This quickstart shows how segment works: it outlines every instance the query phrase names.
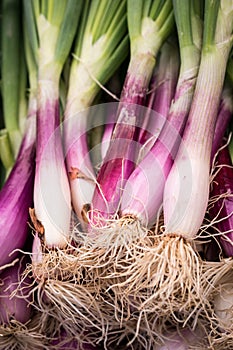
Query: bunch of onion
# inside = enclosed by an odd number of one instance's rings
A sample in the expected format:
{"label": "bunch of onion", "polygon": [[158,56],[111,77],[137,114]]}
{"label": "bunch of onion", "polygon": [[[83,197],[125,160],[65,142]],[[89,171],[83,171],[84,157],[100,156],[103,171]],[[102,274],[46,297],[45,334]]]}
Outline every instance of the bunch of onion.
{"label": "bunch of onion", "polygon": [[[132,311],[127,303],[118,304],[117,295],[121,298],[120,292],[107,291],[113,282],[112,276],[121,254],[124,260],[130,240],[136,242],[138,238],[124,225],[124,220],[119,219],[119,209],[124,182],[133,170],[140,155],[138,152],[143,138],[137,139],[143,131],[141,127],[142,117],[145,130],[149,131],[154,139],[166,117],[156,114],[153,110],[142,107],[147,101],[147,93],[157,59],[158,53],[163,43],[172,29],[173,20],[170,2],[138,2],[135,10],[133,2],[129,1],[127,14],[130,39],[130,60],[119,103],[111,132],[111,139],[100,169],[98,173],[94,195],[86,214],[88,232],[82,235],[84,242],[80,254],[80,262],[87,267],[87,275],[93,274],[92,283],[101,285],[96,294],[96,300],[104,299],[106,315],[104,317],[107,327],[114,322],[117,327],[126,327],[129,319],[134,320],[133,331],[138,334],[137,325],[138,315],[130,315]],[[166,83],[161,85],[162,77],[156,81],[159,87],[151,97],[158,96],[163,96],[164,101],[160,99],[161,105],[158,104],[159,99],[155,101],[157,110],[162,109],[165,115],[174,93],[174,86],[176,81],[178,60],[176,51],[168,45],[162,49],[160,72]],[[134,15],[140,19],[140,25],[136,29],[133,22]],[[166,62],[170,62],[166,69],[165,66]]]}
{"label": "bunch of onion", "polygon": [[[199,282],[198,270],[202,264],[192,245],[193,240],[197,237],[206,210],[209,194],[209,182],[211,151],[219,105],[224,81],[227,63],[232,43],[233,17],[231,2],[219,2],[213,3],[207,0],[205,3],[204,26],[203,40],[200,65],[197,80],[195,91],[190,111],[181,144],[173,166],[166,182],[165,188],[163,205],[164,211],[164,221],[165,229],[160,241],[169,237],[168,245],[171,248],[170,253],[170,259],[176,253],[179,246],[184,248],[183,265],[189,261],[187,268],[188,273],[187,278],[187,282],[190,287],[190,297],[192,297],[192,287],[190,284],[193,277],[193,282]],[[180,271],[179,281],[181,286],[184,281],[182,271]],[[170,269],[174,272],[175,266]],[[188,261],[185,260],[186,255],[186,251]],[[195,284],[198,289],[198,283]]]}
{"label": "bunch of onion", "polygon": [[[90,269],[96,261],[100,268],[99,276],[101,280],[107,281],[108,289],[104,294],[109,296],[113,293],[114,313],[119,322],[129,317],[131,311],[141,314],[149,307],[150,311],[166,314],[171,310],[180,309],[179,301],[172,309],[172,303],[163,297],[156,295],[154,286],[161,286],[159,274],[155,273],[156,279],[151,284],[152,265],[155,258],[154,249],[156,249],[157,235],[150,230],[154,225],[162,203],[164,185],[177,151],[191,104],[199,66],[201,33],[200,22],[200,10],[189,2],[182,6],[183,13],[174,1],[175,16],[179,34],[181,61],[179,77],[176,87],[176,92],[168,113],[166,105],[161,104],[159,109],[160,115],[147,110],[141,106],[130,104],[132,115],[139,115],[134,136],[130,142],[136,153],[140,146],[140,138],[136,139],[136,135],[141,125],[140,113],[144,116],[150,116],[150,121],[146,124],[147,120],[143,120],[143,128],[139,133],[144,136],[146,130],[148,134],[156,135],[153,129],[153,118],[167,120],[156,142],[155,137],[148,147],[147,153],[135,168],[130,170],[127,176],[120,170],[123,165],[128,162],[132,165],[133,160],[122,145],[127,144],[128,140],[126,136],[115,137],[113,132],[109,148],[98,175],[97,184],[92,203],[93,211],[89,216],[92,220],[91,237],[93,243],[90,243],[89,235],[86,240],[89,244],[85,257],[90,256],[89,261]],[[103,199],[107,206],[118,197],[118,208],[115,212],[115,217],[110,215],[109,211],[104,209]],[[116,123],[116,129],[125,127],[120,118]],[[112,183],[112,176],[117,182],[118,194]],[[90,244],[94,247],[95,256],[91,257]],[[161,96],[166,96],[163,89],[157,104],[161,103]],[[111,155],[111,148],[115,149],[116,155]],[[132,127],[132,122],[130,125],[126,124],[126,129]],[[106,196],[105,186],[107,191],[113,191]],[[109,165],[113,167],[113,171],[108,170]],[[102,255],[98,255],[98,246]],[[166,298],[170,297],[165,290]],[[102,209],[99,208],[102,201]],[[128,306],[132,304],[132,310]],[[114,163],[121,163],[121,166]],[[99,214],[99,221],[96,219]],[[120,195],[118,190],[122,190]],[[152,301],[152,306],[148,304]]]}
{"label": "bunch of onion", "polygon": [[[232,43],[232,36],[233,20],[231,3],[225,2],[212,2],[207,0],[205,2],[203,39],[199,69],[193,98],[181,141],[171,169],[166,179],[163,195],[163,208],[164,222],[162,231],[157,234],[151,233],[150,237],[151,245],[142,247],[140,255],[134,264],[128,259],[120,266],[119,273],[119,281],[116,286],[121,286],[120,295],[127,292],[137,307],[137,299],[141,294],[143,302],[139,301],[141,313],[152,313],[157,312],[162,315],[171,312],[175,320],[185,323],[203,308],[209,308],[209,296],[213,282],[221,273],[221,269],[228,269],[223,260],[220,264],[209,264],[201,259],[195,246],[206,211],[209,195],[209,184],[211,151],[215,126],[228,59]],[[126,280],[120,281],[122,274],[127,276]],[[133,255],[131,249],[127,257]]]}
{"label": "bunch of onion", "polygon": [[[195,92],[182,140],[171,171],[166,182],[163,200],[164,220],[164,232],[157,235],[153,232],[146,236],[145,242],[129,247],[125,260],[119,258],[121,252],[117,255],[115,268],[104,273],[104,279],[109,278],[109,288],[115,295],[116,305],[121,305],[120,311],[123,315],[128,299],[134,310],[139,308],[142,317],[145,313],[153,314],[157,311],[161,316],[170,312],[175,321],[186,323],[196,315],[193,322],[196,323],[196,319],[203,308],[208,318],[209,298],[220,276],[232,266],[223,260],[216,264],[204,262],[200,257],[195,244],[198,240],[206,210],[209,194],[209,180],[212,143],[215,125],[223,84],[227,62],[232,43],[232,18],[231,7],[228,3],[214,4],[207,1],[205,5],[204,26],[204,32],[200,65]],[[133,214],[134,207],[132,204],[132,214],[125,227],[122,222],[122,232],[127,234],[127,230],[133,236],[138,228],[128,223],[136,223]],[[143,201],[138,201],[140,209],[135,216],[145,212],[141,210]],[[144,195],[143,188],[137,193],[139,198]],[[116,236],[117,245],[121,237],[118,230]],[[215,67],[217,63],[221,67],[216,74]],[[129,192],[123,190],[123,198],[128,196]],[[105,238],[102,243],[109,242],[109,238]],[[109,225],[109,232],[111,235],[112,225]],[[128,213],[120,210],[121,215]],[[133,258],[136,250],[137,259]],[[124,207],[122,199],[120,208]],[[226,24],[224,30],[222,21]],[[198,206],[198,211],[192,209]],[[208,75],[208,89],[206,82]],[[211,106],[207,103],[211,100]],[[103,256],[103,262],[107,254]],[[139,186],[137,181],[135,187]],[[151,199],[148,203],[153,203]]]}
{"label": "bunch of onion", "polygon": [[[79,219],[83,224],[82,206],[92,198],[88,198],[89,188],[93,187],[94,177],[89,158],[86,142],[86,108],[90,106],[99,89],[99,85],[95,80],[102,84],[106,81],[122,61],[127,52],[126,21],[126,15],[125,2],[114,3],[114,7],[107,1],[101,1],[99,8],[97,2],[86,2],[81,23],[77,35],[77,43],[70,73],[69,87],[67,97],[67,103],[65,108],[64,135],[66,159],[70,180],[72,205]],[[37,218],[34,222],[37,230],[41,234],[45,234],[45,239],[41,247],[40,236],[35,237],[33,250],[35,258],[32,267],[40,286],[43,282],[43,289],[53,305],[57,305],[59,309],[53,316],[61,318],[64,313],[64,318],[68,315],[74,319],[75,327],[80,327],[80,323],[94,327],[101,331],[105,311],[108,319],[104,322],[106,326],[114,310],[111,305],[111,314],[103,301],[97,304],[98,287],[90,274],[83,275],[83,262],[87,260],[85,255],[87,246],[82,247],[81,256],[77,254],[78,248],[74,249],[67,240],[68,249],[64,244],[64,250],[60,243],[53,244],[53,249],[49,249],[48,241],[46,244],[46,228],[37,213],[36,197],[35,200],[35,213]],[[146,17],[146,11],[150,9],[149,2],[144,5],[145,13],[142,26],[135,41],[132,59],[125,85],[125,95],[131,95],[132,81],[137,78],[140,82],[137,93],[141,99],[146,96],[146,90],[154,69],[156,55],[163,41],[168,34],[172,21],[172,15],[167,20],[167,16],[171,11],[171,3],[169,1],[159,5],[154,3],[151,9],[151,16],[158,17],[158,23],[154,22],[150,17]],[[148,39],[149,53],[143,52],[138,44],[148,33],[150,34]],[[145,60],[142,64],[141,73],[142,77],[138,77],[135,71],[145,53]],[[131,17],[135,13],[131,2]],[[140,17],[143,7],[140,2],[139,11]],[[48,235],[51,236],[51,232],[47,229]],[[41,305],[45,301],[41,297]],[[83,200],[82,192],[86,195]],[[43,158],[48,151],[44,151]],[[45,192],[45,185],[41,191]],[[86,288],[89,283],[91,288]],[[158,16],[161,9],[161,17]],[[155,44],[151,41],[155,38]],[[143,72],[146,66],[146,74]],[[91,309],[89,304],[93,304]]]}
{"label": "bunch of onion", "polygon": [[[96,180],[93,176],[93,172],[87,162],[89,158],[88,151],[85,145],[85,133],[86,123],[84,118],[85,113],[74,114],[78,108],[86,107],[91,95],[91,86],[98,87],[93,81],[93,76],[101,82],[102,73],[97,68],[106,67],[105,58],[111,63],[107,55],[107,51],[99,51],[104,43],[106,47],[105,39],[109,46],[112,39],[103,33],[95,44],[101,46],[95,52],[101,52],[95,63],[92,55],[88,56],[90,50],[88,44],[84,42],[79,60],[75,64],[78,68],[79,76],[75,75],[71,67],[71,81],[76,77],[76,85],[83,77],[87,77],[91,84],[84,85],[75,99],[71,83],[68,94],[67,104],[65,112],[65,142],[67,153],[67,164],[70,175],[71,191],[73,198],[72,202],[77,215],[83,226],[84,234],[79,232],[80,228],[75,229],[78,237],[76,251],[78,255],[75,268],[77,273],[77,266],[85,267],[85,275],[77,276],[76,289],[70,284],[74,294],[70,294],[69,304],[76,305],[80,293],[84,293],[82,299],[86,307],[94,315],[88,315],[93,317],[101,306],[101,316],[104,320],[106,329],[114,321],[119,328],[119,320],[114,317],[117,309],[113,298],[110,294],[108,300],[106,291],[109,285],[102,277],[111,273],[110,267],[115,263],[115,252],[116,242],[120,242],[120,248],[124,249],[122,243],[125,239],[115,241],[117,234],[116,226],[121,227],[121,221],[116,223],[114,216],[118,216],[117,210],[121,196],[120,188],[133,169],[139,147],[132,147],[136,139],[141,121],[141,111],[146,100],[147,92],[155,66],[158,53],[163,43],[173,28],[173,20],[172,5],[170,1],[140,1],[134,2],[128,1],[127,16],[130,40],[130,60],[117,111],[116,122],[113,129],[111,141]],[[90,309],[89,292],[93,293],[91,299],[96,301]],[[111,186],[108,178],[106,174],[111,174]],[[87,193],[91,193],[88,202],[86,197]],[[123,141],[120,148],[118,141]],[[87,24],[87,34],[89,34],[89,28]],[[132,159],[128,160],[131,153]],[[113,57],[115,60],[116,50]],[[84,102],[87,104],[82,107]],[[90,191],[85,190],[89,187]]]}
{"label": "bunch of onion", "polygon": [[[114,218],[114,215],[118,215],[120,202],[123,189],[126,181],[135,167],[135,163],[138,157],[139,148],[137,144],[139,129],[142,119],[141,111],[139,106],[144,106],[146,95],[156,62],[157,55],[163,43],[173,29],[173,20],[172,3],[169,1],[137,1],[137,3],[129,1],[127,3],[127,17],[130,42],[130,60],[119,103],[119,107],[117,111],[116,123],[113,130],[110,144],[97,176],[97,185],[94,192],[91,205],[93,209],[89,219],[92,220],[93,230],[99,226],[101,230],[105,223],[105,219],[109,219]],[[111,182],[109,186],[109,174],[111,174]],[[101,217],[103,217],[103,221],[101,224]]]}
{"label": "bunch of onion", "polygon": [[[87,140],[88,118],[96,112],[95,107],[90,108],[98,92],[124,60],[127,54],[126,1],[91,1],[51,0],[38,2],[24,0],[24,9],[29,48],[38,64],[37,125],[36,156],[36,170],[34,192],[34,208],[30,212],[36,233],[33,246],[32,261],[26,272],[33,275],[35,288],[31,293],[36,293],[36,304],[40,311],[55,319],[55,324],[62,324],[68,341],[95,343],[103,341],[106,347],[111,348],[111,337],[121,339],[129,337],[129,343],[137,346],[135,340],[141,340],[141,329],[149,343],[158,331],[151,326],[153,319],[164,317],[163,326],[171,322],[184,323],[210,305],[208,298],[221,273],[229,268],[225,261],[215,264],[202,261],[195,246],[208,203],[211,148],[226,66],[232,42],[232,9],[227,1],[217,2],[205,1],[204,30],[201,57],[199,50],[201,38],[199,19],[201,1],[187,2],[181,6],[173,0],[181,56],[180,73],[175,95],[173,89],[161,95],[155,89],[158,99],[153,107],[156,112],[161,96],[167,101],[159,106],[159,115],[147,107],[147,95],[159,50],[173,27],[172,1],[128,1],[127,13],[130,42],[130,62],[110,134],[111,138],[97,177],[91,161]],[[74,52],[69,77],[64,123],[60,125],[59,82],[74,41]],[[157,140],[155,119],[161,119],[163,128]],[[78,227],[70,228],[72,213],[79,222]],[[62,146],[61,127],[64,137],[65,152]],[[159,181],[154,187],[154,175]],[[164,217],[159,217],[162,205]],[[157,216],[162,221],[162,231]],[[147,182],[149,191],[145,193]]]}
{"label": "bunch of onion", "polygon": [[[31,216],[36,232],[33,244],[32,259],[32,264],[28,266],[27,273],[33,274],[35,281],[35,287],[33,291],[37,293],[38,305],[41,311],[53,316],[62,323],[68,334],[80,332],[88,325],[101,331],[102,318],[101,314],[102,310],[98,307],[94,308],[96,315],[90,318],[89,303],[97,304],[91,290],[85,292],[85,285],[76,290],[75,285],[76,280],[80,281],[82,277],[82,268],[73,244],[73,235],[70,230],[71,214],[71,197],[74,209],[76,209],[75,201],[82,199],[79,195],[76,199],[72,184],[75,177],[76,169],[82,168],[82,164],[85,154],[86,113],[84,109],[83,120],[77,118],[77,112],[86,108],[90,105],[100,88],[92,76],[104,83],[127,55],[127,32],[125,10],[125,2],[117,1],[112,8],[110,1],[93,2],[86,1],[81,12],[82,2],[64,1],[55,2],[51,1],[42,1],[39,7],[32,1],[24,1],[24,8],[29,42],[38,61],[38,98],[36,160],[36,170],[34,192],[34,209],[30,210]],[[74,50],[75,55],[72,61],[64,124],[62,125],[65,137],[65,151],[63,155],[59,109],[59,84],[60,76],[76,34]],[[66,155],[70,179],[72,198],[70,191],[64,160]],[[78,27],[78,16],[82,12],[82,19]],[[66,321],[67,314],[69,319],[74,319],[73,323]],[[79,146],[79,154],[75,149]],[[78,188],[80,176],[78,176]],[[88,300],[88,304],[82,300]]]}
{"label": "bunch of onion", "polygon": [[[95,3],[91,3],[91,11],[88,4],[84,8],[85,15],[77,39],[77,49],[71,69],[67,102],[65,110],[64,133],[67,166],[70,177],[71,194],[73,207],[84,229],[89,225],[89,232],[82,234],[79,231],[77,237],[73,237],[76,247],[60,255],[59,262],[62,266],[63,261],[67,270],[73,274],[73,278],[67,278],[62,273],[62,280],[52,279],[52,272],[44,286],[47,295],[52,303],[60,307],[59,318],[64,313],[64,319],[68,316],[74,320],[74,324],[79,330],[80,326],[95,328],[100,333],[100,337],[106,337],[116,329],[122,333],[120,321],[114,317],[116,310],[113,298],[106,300],[107,296],[105,292],[108,285],[97,279],[103,266],[96,266],[95,261],[104,253],[107,257],[107,253],[93,236],[100,232],[101,228],[88,221],[87,213],[85,213],[86,204],[91,203],[95,212],[99,210],[92,199],[92,195],[95,181],[86,143],[87,113],[85,109],[91,104],[99,87],[95,80],[102,84],[106,81],[122,61],[122,54],[126,49],[126,9],[121,5],[115,14],[108,0],[105,7],[103,1],[98,11]],[[122,117],[126,113],[138,114],[139,109],[134,102],[143,103],[146,99],[146,93],[155,65],[155,59],[162,44],[169,33],[173,23],[170,1],[157,3],[153,2],[138,2],[137,14],[140,18],[140,25],[136,32],[131,32],[131,39],[133,43],[130,62],[117,114]],[[128,19],[131,23],[130,27],[133,31],[134,3],[128,2]],[[136,126],[140,124],[140,120],[136,121],[130,132],[132,133]],[[103,27],[96,23],[103,16]],[[122,121],[118,123],[117,132],[121,132],[119,126]],[[137,64],[140,64],[140,75],[137,69]],[[136,330],[136,320],[132,328]],[[117,151],[115,145],[111,152]],[[94,18],[90,14],[97,12]],[[127,132],[127,124],[125,124],[125,132]],[[104,18],[109,18],[106,24]],[[110,22],[111,16],[115,20]],[[120,136],[116,134],[116,141]],[[99,196],[96,192],[96,201]],[[59,296],[58,291],[63,291]],[[119,171],[119,176],[123,175]]]}
{"label": "bunch of onion", "polygon": [[[33,248],[39,233],[41,239],[40,246],[51,248],[50,253],[46,254],[46,258],[53,262],[56,257],[54,246],[63,247],[67,245],[69,240],[69,231],[71,212],[70,193],[68,179],[65,167],[61,134],[59,127],[60,123],[59,98],[59,84],[61,72],[71,48],[77,28],[82,2],[64,1],[43,1],[39,2],[31,1],[25,1],[23,5],[26,45],[30,58],[27,62],[29,66],[36,62],[34,73],[37,89],[35,97],[37,105],[36,122],[36,159],[34,183],[34,201],[28,206],[27,211],[34,203],[34,208],[30,210],[30,215],[36,231]],[[31,291],[32,295],[36,294],[35,287],[37,282],[44,283],[43,263],[42,257],[37,255],[32,251],[32,264],[28,264],[25,276],[33,274],[33,280]],[[40,300],[37,294],[35,305],[38,309]],[[40,268],[33,268],[39,264]],[[36,289],[40,289],[40,283]]]}
{"label": "bunch of onion", "polygon": [[[103,228],[101,233],[99,227],[95,226],[94,231],[100,232],[100,237],[92,236],[92,227],[87,235],[85,232],[80,236],[84,239],[79,251],[79,265],[86,266],[90,285],[95,284],[93,291],[96,297],[100,295],[105,297],[103,301],[108,304],[103,309],[109,313],[108,318],[112,322],[116,322],[117,328],[122,323],[122,316],[119,315],[123,312],[123,318],[128,319],[129,315],[129,311],[125,305],[124,310],[115,305],[114,297],[106,291],[109,287],[109,278],[113,272],[114,268],[114,264],[116,264],[121,252],[124,257],[124,245],[124,238],[120,236],[125,227],[119,227],[123,221],[109,220]],[[177,73],[179,62],[176,49],[170,43],[165,43],[161,50],[161,57],[158,66],[157,86],[153,93],[150,94],[150,102],[154,109],[140,107],[146,113],[150,113],[151,118],[156,119],[150,121],[150,127],[147,127],[147,137],[150,133],[155,138],[159,133],[160,128],[166,118],[166,113],[174,95],[174,89],[177,78]],[[97,107],[91,108],[95,111],[95,115],[104,112],[109,108],[105,104]],[[112,125],[106,125],[107,132],[104,135],[104,143],[108,143],[111,141],[108,134],[112,132]],[[109,104],[112,113],[116,112],[118,104]],[[123,243],[118,252],[113,241],[114,237],[116,240],[116,245]],[[75,227],[74,230],[80,237],[79,227]],[[114,235],[110,240],[105,240],[108,232],[109,236]],[[93,280],[90,280],[90,275],[93,275]],[[107,254],[112,249],[111,255]],[[95,287],[100,283],[100,288]],[[161,111],[161,114],[158,114],[157,110]],[[101,143],[101,151],[104,144]],[[76,285],[76,290],[78,294],[78,288]],[[119,232],[119,240],[117,235]],[[136,238],[133,235],[132,239]],[[114,255],[114,250],[117,253]],[[139,105],[137,109],[139,112]],[[87,299],[87,306],[89,302]],[[112,242],[113,246],[111,247]]]}
{"label": "bunch of onion", "polygon": [[[231,2],[213,2],[206,0],[205,5],[203,43],[200,64],[196,87],[188,119],[181,144],[173,166],[166,182],[163,202],[164,214],[164,231],[161,237],[161,244],[167,240],[165,252],[161,252],[160,257],[167,259],[168,270],[164,275],[174,284],[172,275],[179,271],[176,275],[177,287],[181,297],[184,285],[187,292],[187,300],[193,302],[195,306],[202,303],[207,305],[210,291],[209,287],[221,274],[221,264],[214,264],[213,269],[206,262],[202,261],[195,248],[195,241],[198,237],[200,228],[203,221],[209,198],[209,182],[211,153],[216,121],[221,97],[229,53],[232,46],[233,15]],[[175,258],[175,264],[170,267],[168,262]],[[229,267],[222,261],[222,270]]]}

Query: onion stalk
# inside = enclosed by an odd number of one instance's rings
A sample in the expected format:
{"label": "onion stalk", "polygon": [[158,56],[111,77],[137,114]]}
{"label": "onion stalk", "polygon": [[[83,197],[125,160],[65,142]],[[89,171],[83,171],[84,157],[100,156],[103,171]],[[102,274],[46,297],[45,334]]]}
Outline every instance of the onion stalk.
{"label": "onion stalk", "polygon": [[91,162],[87,143],[88,113],[88,108],[93,104],[94,100],[102,85],[106,83],[126,57],[128,50],[128,43],[126,19],[126,1],[115,1],[103,0],[101,1],[86,1],[84,7],[82,21],[76,39],[76,45],[70,71],[69,80],[69,85],[65,110],[64,137],[67,169],[70,183],[72,202],[73,207],[80,222],[84,225],[83,215],[85,216],[84,206],[91,203],[95,184],[95,174]]}
{"label": "onion stalk", "polygon": [[61,248],[66,246],[69,235],[70,219],[71,215],[70,190],[64,160],[60,130],[59,99],[59,83],[61,72],[72,45],[78,24],[81,7],[82,2],[75,2],[69,0],[65,1],[43,1],[39,4],[33,1],[24,1],[24,7],[27,29],[31,46],[36,57],[38,56],[38,100],[36,154],[36,168],[34,192],[34,211],[32,217],[37,231],[39,230],[43,237],[43,244],[47,247],[57,247]]}
{"label": "onion stalk", "polygon": [[10,0],[5,0],[1,2],[2,8],[1,38],[2,56],[1,71],[2,81],[3,111],[3,113],[5,126],[8,131],[12,155],[15,160],[22,139],[22,135],[20,131],[19,120],[19,109],[20,87],[20,82],[19,78],[20,70],[20,53],[21,49],[20,44],[21,23],[20,10],[20,1]]}
{"label": "onion stalk", "polygon": [[[6,173],[9,173],[14,163],[14,157],[12,151],[11,145],[8,132],[7,129],[1,129],[0,132],[0,158],[3,165],[6,171]],[[6,179],[7,175],[5,178]]]}
{"label": "onion stalk", "polygon": [[[84,246],[79,258],[83,266],[86,266],[87,274],[91,273],[104,289],[107,281],[108,291],[105,291],[106,305],[113,305],[109,310],[109,314],[107,322],[122,322],[129,317],[131,309],[140,312],[141,308],[140,304],[145,296],[146,283],[142,273],[148,275],[148,271],[143,260],[147,258],[147,248],[149,253],[154,254],[151,245],[153,235],[148,230],[147,223],[141,224],[141,220],[142,211],[137,208],[136,220],[134,214],[128,216],[126,209],[124,215],[120,212],[116,214],[116,218],[108,217],[109,212],[102,208],[100,211],[97,192],[93,196],[92,206],[95,216],[96,212],[100,212],[100,219],[98,223],[97,218],[99,216],[94,217],[93,225],[90,229],[89,234],[84,239]],[[195,84],[195,79],[198,69],[199,60],[198,49],[190,32],[201,24],[193,24],[193,27],[187,35],[189,35],[188,47],[190,51],[190,57],[186,55],[186,47],[185,45],[182,58],[184,63],[181,69],[179,90],[177,88],[177,101],[180,96],[181,82],[186,82],[187,94],[181,102],[177,103],[177,114],[173,113],[174,119],[174,123],[181,124],[180,129],[182,129],[190,107]],[[143,89],[139,92],[135,90],[135,94],[131,97],[139,98],[135,103],[128,103],[124,93],[117,112],[118,117],[122,111],[128,109],[132,112],[132,116],[141,114],[144,115],[148,114],[148,109],[141,106],[146,100],[146,94],[143,94],[145,86],[139,78],[138,85]],[[117,179],[119,169],[113,168],[113,172],[105,170],[103,173],[106,180],[109,175],[115,177],[115,169]],[[129,139],[120,138],[118,146],[118,160],[121,159],[119,152],[125,153],[125,148],[120,147],[121,142],[125,141],[127,143]],[[108,158],[108,153],[111,146],[115,142],[114,148],[116,150],[117,137],[113,136],[104,161]],[[128,79],[131,77],[128,70],[124,88],[126,93]],[[133,147],[139,148],[140,140],[129,141],[135,145]],[[123,191],[123,197],[129,195],[130,191],[126,192],[128,182],[126,180],[126,187]],[[167,313],[167,309],[158,304],[158,309],[163,312]],[[153,288],[149,287],[147,296],[153,293]],[[104,212],[108,213],[102,222],[101,216]],[[140,119],[136,123],[136,127],[140,129]],[[147,77],[150,81],[153,71],[153,69]],[[100,291],[96,291],[96,299],[98,300]],[[140,195],[144,194],[144,187],[142,186]],[[152,220],[156,221],[156,211]],[[112,163],[113,165],[116,157],[112,157]],[[180,116],[180,110],[186,111]],[[175,115],[180,117],[177,122]],[[98,183],[99,188],[102,190],[101,184]],[[135,181],[135,188],[139,182]],[[139,295],[141,290],[144,296]],[[121,197],[121,210],[123,201]],[[118,219],[118,214],[123,216]],[[152,164],[148,162],[150,168]],[[152,199],[150,196],[150,201],[152,204]],[[98,177],[100,178],[101,169]],[[153,118],[153,112],[150,111]],[[138,40],[141,38],[139,34]],[[137,59],[136,55],[133,59]],[[132,80],[134,76],[132,72]],[[167,104],[165,110],[167,112]],[[112,301],[112,293],[114,297]]]}

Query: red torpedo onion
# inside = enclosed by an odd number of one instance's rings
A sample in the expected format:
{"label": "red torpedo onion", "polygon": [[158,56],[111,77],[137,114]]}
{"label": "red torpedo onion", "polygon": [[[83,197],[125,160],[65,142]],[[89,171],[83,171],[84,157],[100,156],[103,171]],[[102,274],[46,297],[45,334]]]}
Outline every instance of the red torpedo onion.
{"label": "red torpedo onion", "polygon": [[28,212],[29,208],[32,204],[33,200],[33,191],[35,167],[35,149],[36,127],[36,103],[34,106],[30,107],[32,115],[28,117],[27,124],[27,128],[14,166],[8,178],[0,192],[0,209],[1,213],[0,218],[0,243],[1,251],[0,264],[1,266],[10,262],[14,259],[15,255],[10,254],[16,249],[21,249],[24,245],[28,236],[28,221],[29,217]]}
{"label": "red torpedo onion", "polygon": [[29,39],[34,32],[37,39],[38,37],[38,49],[34,53],[37,58],[38,55],[38,99],[37,128],[36,153],[36,168],[34,192],[34,211],[32,215],[35,227],[43,236],[43,243],[49,248],[53,247],[64,248],[69,240],[69,233],[71,213],[71,204],[69,184],[65,166],[62,142],[60,130],[59,91],[59,82],[62,69],[71,47],[78,23],[82,2],[76,2],[67,1],[48,2],[49,6],[45,6],[46,2],[38,4],[32,1],[25,1],[24,6],[25,18],[28,25],[27,30]]}
{"label": "red torpedo onion", "polygon": [[163,194],[165,183],[178,149],[192,101],[199,66],[200,56],[200,51],[193,39],[194,31],[200,31],[200,23],[196,25],[192,24],[191,18],[197,16],[191,2],[187,1],[180,9],[179,4],[174,1],[173,4],[179,39],[181,62],[180,70],[174,98],[172,102],[168,115],[166,116],[166,109],[161,115],[167,120],[158,138],[148,154],[142,161],[132,174],[127,183],[123,195],[121,206],[121,215],[131,215],[136,217],[141,221],[144,226],[151,227],[156,220],[159,209],[162,206]]}
{"label": "red torpedo onion", "polygon": [[155,248],[155,254],[160,257],[155,260],[155,265],[160,266],[160,261],[166,261],[166,266],[163,273],[161,273],[159,278],[162,288],[157,292],[167,297],[171,306],[180,300],[181,303],[192,303],[197,306],[200,302],[204,305],[208,302],[208,296],[204,291],[207,284],[211,283],[207,278],[202,280],[202,271],[206,265],[200,258],[194,246],[194,241],[197,237],[204,218],[208,202],[209,192],[210,158],[216,120],[222,92],[228,58],[232,45],[233,15],[231,2],[214,2],[205,0],[204,29],[202,51],[200,64],[194,96],[182,141],[172,168],[166,181],[163,204],[165,232],[159,237],[158,249]]}
{"label": "red torpedo onion", "polygon": [[94,218],[96,212],[104,217],[109,218],[118,213],[122,190],[127,179],[133,170],[138,156],[138,148],[134,143],[138,141],[140,120],[141,119],[139,106],[145,104],[146,95],[156,62],[158,53],[163,43],[169,34],[173,26],[173,19],[172,4],[169,0],[164,2],[158,1],[154,1],[148,6],[149,2],[140,0],[134,1],[127,1],[127,15],[130,40],[130,60],[120,99],[119,107],[117,113],[117,121],[112,134],[111,142],[97,177],[97,184],[93,197],[92,203]]}
{"label": "red torpedo onion", "polygon": [[[121,215],[131,215],[139,219],[143,226],[150,227],[155,222],[157,213],[162,203],[162,197],[164,184],[167,176],[172,164],[172,159],[175,155],[174,144],[179,143],[180,139],[180,133],[184,124],[185,116],[187,115],[192,95],[190,91],[191,87],[189,81],[187,84],[187,93],[184,87],[185,83],[184,75],[178,79],[175,96],[168,92],[163,90],[165,96],[157,95],[155,98],[162,97],[163,99],[159,107],[155,107],[155,111],[160,111],[159,115],[156,113],[151,112],[151,120],[147,128],[148,134],[152,133],[155,142],[148,152],[133,172],[127,181],[123,193],[121,201]],[[162,131],[159,134],[158,139],[155,140],[156,136],[154,127],[151,123],[157,123],[164,124]],[[178,65],[178,59],[177,52],[171,48],[170,51],[170,58]],[[172,103],[172,113],[166,107]],[[185,100],[184,95],[187,94],[190,102]],[[183,94],[180,91],[180,85],[183,89]],[[145,143],[145,150],[149,146]],[[176,80],[176,73],[173,79]],[[183,101],[186,101],[186,106]],[[195,85],[195,78],[193,82]]]}
{"label": "red torpedo onion", "polygon": [[[34,198],[34,203],[36,219],[42,224],[40,233],[44,234],[44,240],[47,247],[66,247],[69,231],[71,211],[70,200],[70,191],[66,171],[64,165],[64,158],[62,149],[61,138],[59,130],[59,113],[58,90],[58,84],[48,80],[42,80],[38,86],[38,92],[39,98],[38,102],[37,137],[36,175],[35,175]],[[37,230],[39,230],[39,225],[34,223]]]}
{"label": "red torpedo onion", "polygon": [[[25,39],[24,45],[25,51],[25,55],[28,65],[28,74],[30,91],[29,95],[26,115],[25,122],[22,129],[24,134],[14,165],[10,173],[8,178],[0,192],[0,209],[1,213],[0,220],[0,243],[1,251],[0,266],[1,266],[12,261],[15,255],[10,254],[13,250],[23,248],[28,236],[29,228],[28,221],[29,217],[28,213],[29,209],[33,202],[33,192],[35,169],[35,152],[36,130],[36,114],[37,110],[36,91],[37,86],[35,61],[34,63],[28,46]],[[23,69],[21,76],[26,75],[26,73]]]}
{"label": "red torpedo onion", "polygon": [[67,102],[65,110],[64,137],[67,170],[69,174],[69,180],[71,192],[72,205],[81,223],[85,226],[83,218],[83,207],[87,204],[91,203],[95,185],[95,173],[91,162],[87,140],[87,123],[89,110],[102,85],[106,83],[125,58],[128,51],[128,43],[126,19],[126,0],[117,0],[113,2],[109,0],[103,0],[99,2],[86,1],[84,7],[82,21],[78,32],[74,56],[72,61],[69,79],[69,85],[67,97]]}

